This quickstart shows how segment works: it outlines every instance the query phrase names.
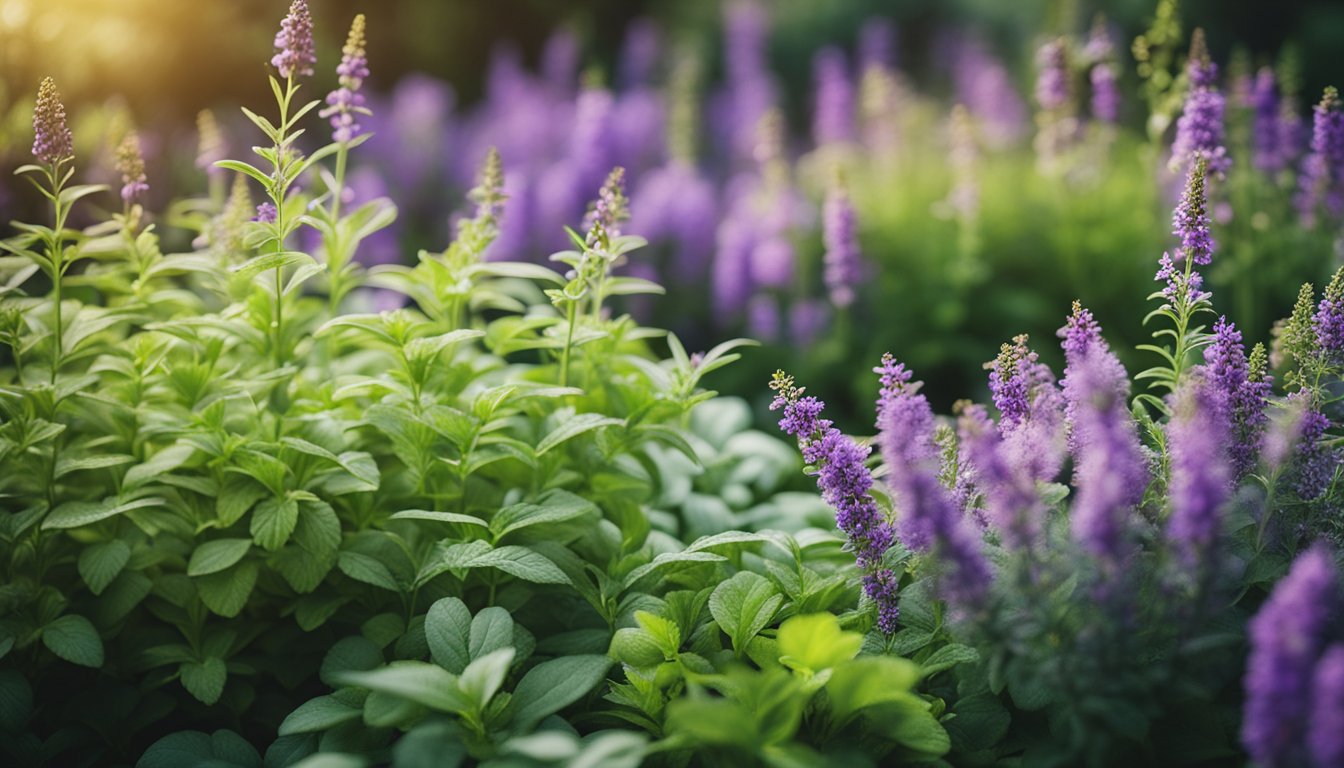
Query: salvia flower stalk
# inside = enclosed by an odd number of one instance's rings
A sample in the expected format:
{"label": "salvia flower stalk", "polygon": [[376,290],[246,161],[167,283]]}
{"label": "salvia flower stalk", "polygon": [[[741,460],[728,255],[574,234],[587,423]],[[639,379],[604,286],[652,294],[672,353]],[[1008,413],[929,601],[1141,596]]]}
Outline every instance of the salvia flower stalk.
{"label": "salvia flower stalk", "polygon": [[119,145],[116,154],[116,167],[122,178],[121,198],[128,207],[140,201],[150,188],[145,170],[145,162],[142,154],[138,135],[132,131],[125,136]]}
{"label": "salvia flower stalk", "polygon": [[362,132],[362,127],[357,120],[358,114],[368,114],[364,95],[360,92],[363,82],[369,75],[367,56],[365,50],[365,16],[359,13],[353,20],[347,40],[342,50],[342,58],[337,68],[339,87],[331,92],[326,99],[328,106],[319,113],[320,117],[329,118],[333,131],[333,140],[340,143],[348,143]]}
{"label": "salvia flower stalk", "polygon": [[848,545],[864,575],[863,589],[876,606],[878,628],[887,635],[895,632],[898,613],[895,573],[883,565],[883,557],[894,541],[893,530],[869,492],[874,479],[864,463],[870,450],[844,435],[822,416],[824,402],[804,394],[804,389],[796,386],[792,378],[781,371],[775,374],[771,387],[776,394],[769,408],[781,411],[780,430],[797,440],[805,462],[812,468],[824,500],[835,510],[837,527],[847,535]]}
{"label": "salvia flower stalk", "polygon": [[313,75],[316,59],[312,20],[306,0],[293,0],[274,41],[275,54],[270,61],[282,78],[289,79]]}
{"label": "salvia flower stalk", "polygon": [[1344,103],[1335,87],[1327,87],[1319,103],[1314,107],[1310,151],[1303,160],[1296,203],[1303,226],[1311,228],[1316,225],[1319,212],[1323,207],[1332,219],[1344,215]]}
{"label": "salvia flower stalk", "polygon": [[1217,86],[1217,65],[1210,59],[1202,30],[1197,29],[1193,35],[1186,70],[1190,86],[1181,116],[1178,120],[1176,137],[1173,143],[1169,166],[1174,172],[1188,167],[1197,155],[1203,155],[1207,163],[1209,172],[1221,178],[1232,164],[1226,149],[1224,119],[1225,101]]}

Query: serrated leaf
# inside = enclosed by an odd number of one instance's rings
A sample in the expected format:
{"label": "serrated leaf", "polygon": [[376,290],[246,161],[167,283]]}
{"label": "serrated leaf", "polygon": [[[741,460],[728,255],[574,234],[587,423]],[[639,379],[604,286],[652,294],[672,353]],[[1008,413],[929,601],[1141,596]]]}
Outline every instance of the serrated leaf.
{"label": "serrated leaf", "polygon": [[748,571],[742,571],[717,586],[709,598],[709,608],[720,628],[729,635],[735,652],[740,656],[745,649],[748,642],[768,624],[783,603],[783,597],[769,580],[762,576]]}
{"label": "serrated leaf", "polygon": [[52,653],[69,662],[88,667],[97,668],[102,666],[104,659],[104,652],[102,640],[93,624],[85,617],[74,614],[64,614],[42,628],[41,638],[43,643]]}
{"label": "serrated leaf", "polygon": [[236,616],[246,604],[257,579],[259,567],[255,561],[245,560],[223,571],[193,578],[198,594],[207,607],[219,615],[229,619]]}
{"label": "serrated leaf", "polygon": [[272,497],[262,500],[252,512],[250,531],[256,543],[269,551],[274,551],[283,546],[295,529],[298,519],[298,501],[289,495],[281,498]]}
{"label": "serrated leaf", "polygon": [[179,667],[180,679],[184,688],[197,699],[208,706],[216,703],[222,694],[227,681],[227,666],[221,658],[209,657],[202,661],[185,662]]}
{"label": "serrated leaf", "polygon": [[232,566],[244,558],[252,546],[252,539],[229,538],[205,542],[196,548],[191,557],[187,570],[188,576],[202,576],[219,572]]}
{"label": "serrated leaf", "polygon": [[509,545],[497,548],[473,558],[466,567],[492,567],[521,579],[535,583],[548,584],[570,584],[569,579],[562,570],[547,558],[526,547]]}
{"label": "serrated leaf", "polygon": [[118,502],[113,496],[97,502],[74,501],[62,504],[53,510],[43,521],[41,526],[43,530],[77,528],[104,520],[132,510],[163,504],[162,498],[143,498],[125,502]]}
{"label": "serrated leaf", "polygon": [[124,541],[117,539],[87,546],[80,554],[78,561],[78,569],[82,578],[95,595],[100,595],[106,588],[121,572],[129,560],[131,553],[130,547]]}
{"label": "serrated leaf", "polygon": [[564,420],[561,425],[545,436],[538,444],[536,448],[536,455],[541,456],[559,445],[584,433],[608,426],[623,426],[625,421],[592,413],[581,413]]}

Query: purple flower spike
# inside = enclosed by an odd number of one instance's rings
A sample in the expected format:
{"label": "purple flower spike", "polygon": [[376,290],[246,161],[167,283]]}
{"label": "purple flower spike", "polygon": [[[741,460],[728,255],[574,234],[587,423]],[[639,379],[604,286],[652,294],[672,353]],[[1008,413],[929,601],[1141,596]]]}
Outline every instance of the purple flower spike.
{"label": "purple flower spike", "polygon": [[1314,675],[1311,712],[1308,735],[1308,745],[1316,766],[1344,766],[1344,730],[1340,726],[1344,721],[1344,645],[1335,644],[1327,650],[1316,667]]}
{"label": "purple flower spike", "polygon": [[1177,130],[1169,166],[1174,172],[1188,166],[1198,154],[1206,157],[1209,171],[1221,178],[1231,164],[1224,145],[1224,122],[1225,100],[1216,87],[1217,67],[1209,57],[1202,30],[1197,29],[1193,35],[1187,70],[1191,86],[1184,105],[1183,112],[1177,123]]}
{"label": "purple flower spike", "polygon": [[1251,103],[1254,115],[1253,124],[1253,164],[1259,170],[1266,173],[1276,173],[1284,169],[1292,149],[1285,145],[1281,115],[1281,102],[1274,72],[1270,67],[1262,67],[1257,73],[1252,86]]}
{"label": "purple flower spike", "polygon": [[73,138],[67,123],[65,110],[53,79],[47,76],[40,85],[33,120],[35,138],[32,148],[33,155],[41,162],[54,165],[73,158]]}
{"label": "purple flower spike", "polygon": [[306,0],[293,0],[288,13],[283,21],[274,41],[276,52],[270,61],[282,78],[292,78],[298,76],[312,76],[316,62],[312,20]]}
{"label": "purple flower spike", "polygon": [[1102,123],[1113,124],[1119,119],[1121,98],[1115,66],[1107,61],[1096,65],[1092,68],[1089,75],[1092,88],[1091,109],[1093,116]]}
{"label": "purple flower spike", "polygon": [[116,169],[121,174],[123,183],[121,190],[121,198],[129,205],[140,200],[149,188],[145,171],[145,164],[138,136],[133,132],[129,132],[117,148],[115,163]]}
{"label": "purple flower spike", "polygon": [[1213,546],[1220,528],[1222,507],[1230,495],[1233,485],[1232,473],[1224,454],[1228,433],[1219,391],[1213,383],[1196,376],[1186,379],[1174,397],[1172,420],[1166,426],[1171,465],[1170,496],[1172,508],[1167,530],[1170,541],[1186,566],[1198,567],[1207,563],[1213,555]]}
{"label": "purple flower spike", "polygon": [[1065,106],[1069,99],[1069,78],[1067,48],[1064,39],[1057,39],[1047,42],[1038,53],[1038,62],[1039,70],[1035,93],[1036,99],[1041,108],[1047,111],[1057,110]]}
{"label": "purple flower spike", "polygon": [[1307,765],[1305,725],[1310,711],[1312,676],[1327,639],[1328,627],[1341,610],[1339,577],[1329,548],[1319,543],[1299,556],[1288,573],[1275,587],[1269,597],[1249,625],[1251,648],[1244,680],[1246,696],[1241,738],[1254,763],[1268,767]]}
{"label": "purple flower spike", "polygon": [[1210,264],[1216,244],[1210,232],[1211,222],[1208,210],[1206,175],[1209,166],[1205,157],[1199,154],[1191,165],[1182,197],[1173,215],[1173,234],[1180,238],[1181,246],[1177,256],[1177,262],[1189,257],[1195,265],[1204,266]]}
{"label": "purple flower spike", "polygon": [[1320,102],[1314,108],[1310,153],[1305,158],[1299,178],[1299,191],[1295,201],[1303,224],[1309,228],[1314,227],[1319,208],[1325,203],[1328,214],[1337,217],[1344,213],[1344,106],[1335,87],[1327,87]]}
{"label": "purple flower spike", "polygon": [[367,114],[364,95],[359,92],[363,82],[369,75],[365,46],[365,16],[359,13],[353,20],[347,40],[342,50],[342,59],[337,68],[339,87],[327,96],[326,102],[329,106],[319,113],[320,117],[329,118],[333,131],[333,140],[340,143],[349,142],[363,131],[356,119],[356,114]]}
{"label": "purple flower spike", "polygon": [[1228,453],[1231,460],[1235,479],[1239,480],[1252,470],[1263,440],[1267,416],[1268,399],[1272,389],[1272,378],[1268,373],[1263,346],[1258,346],[1249,361],[1242,343],[1242,333],[1223,316],[1213,326],[1213,342],[1204,349],[1205,372],[1216,399],[1218,421],[1228,430]]}
{"label": "purple flower spike", "polygon": [[857,236],[854,207],[842,182],[837,180],[828,191],[823,210],[823,239],[825,243],[824,264],[824,277],[832,302],[841,309],[849,306],[855,298],[855,288],[862,279],[862,265]]}
{"label": "purple flower spike", "polygon": [[829,47],[818,52],[813,59],[814,87],[813,139],[818,146],[852,141],[855,136],[855,95],[844,53],[839,48]]}
{"label": "purple flower spike", "polygon": [[812,467],[823,498],[835,511],[837,525],[848,537],[847,548],[853,553],[860,568],[865,572],[864,593],[877,604],[879,629],[888,634],[895,632],[898,611],[895,574],[881,565],[882,557],[894,540],[892,528],[870,494],[873,478],[865,463],[871,449],[855,442],[833,427],[832,422],[821,417],[825,404],[795,385],[793,379],[781,371],[776,373],[771,385],[776,395],[770,406],[770,410],[782,410],[780,429],[797,440],[805,462]]}
{"label": "purple flower spike", "polygon": [[1337,270],[1325,291],[1313,317],[1313,323],[1318,347],[1327,358],[1333,361],[1337,361],[1344,357],[1344,268]]}

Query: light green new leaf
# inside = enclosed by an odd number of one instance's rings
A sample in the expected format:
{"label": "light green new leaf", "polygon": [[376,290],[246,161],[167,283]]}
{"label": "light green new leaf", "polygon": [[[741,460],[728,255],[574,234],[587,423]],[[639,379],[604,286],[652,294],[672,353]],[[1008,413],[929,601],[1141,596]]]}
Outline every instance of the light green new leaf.
{"label": "light green new leaf", "polygon": [[717,586],[708,601],[711,613],[723,631],[729,635],[735,652],[740,656],[749,641],[767,625],[783,603],[783,597],[769,580],[755,573],[742,571]]}
{"label": "light green new leaf", "polygon": [[584,433],[604,427],[611,426],[623,426],[625,421],[592,413],[583,413],[574,415],[564,420],[562,424],[544,437],[538,444],[536,448],[536,455],[541,456],[559,445]]}
{"label": "light green new leaf", "polygon": [[781,624],[777,638],[781,664],[802,672],[814,673],[836,666],[852,659],[857,655],[863,644],[863,636],[858,633],[842,631],[837,616],[827,613],[819,613],[792,617]]}
{"label": "light green new leaf", "polygon": [[436,665],[415,661],[398,663],[381,669],[364,672],[348,672],[336,676],[340,682],[408,700],[437,711],[460,714],[472,711],[473,702],[461,690],[456,676]]}
{"label": "light green new leaf", "polygon": [[478,710],[483,710],[502,685],[517,652],[511,647],[504,647],[493,651],[472,661],[459,676],[458,684],[462,692],[477,704]]}

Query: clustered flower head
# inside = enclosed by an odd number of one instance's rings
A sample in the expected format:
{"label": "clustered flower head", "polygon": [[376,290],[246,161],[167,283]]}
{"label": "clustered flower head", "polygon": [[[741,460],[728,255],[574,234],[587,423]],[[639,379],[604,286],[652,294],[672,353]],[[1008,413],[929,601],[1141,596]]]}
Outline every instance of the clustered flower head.
{"label": "clustered flower head", "polygon": [[73,158],[73,136],[67,124],[65,109],[52,78],[46,77],[40,85],[34,112],[33,123],[35,137],[31,152],[39,161],[54,165]]}
{"label": "clustered flower head", "polygon": [[1209,57],[1202,30],[1197,29],[1193,35],[1187,67],[1190,89],[1187,95],[1182,114],[1177,123],[1177,132],[1172,148],[1170,167],[1174,172],[1188,166],[1197,155],[1203,155],[1208,163],[1208,170],[1221,178],[1231,163],[1224,144],[1224,122],[1225,100],[1216,88],[1217,66]]}
{"label": "clustered flower head", "polygon": [[[1329,717],[1339,712],[1328,705],[1339,696],[1337,650],[1322,658],[1328,647],[1340,648],[1341,581],[1331,550],[1319,543],[1300,555],[1249,624],[1250,652],[1244,682],[1246,697],[1240,738],[1255,763],[1267,768],[1339,765],[1319,758],[1335,754],[1340,742],[1339,722]],[[1313,688],[1327,706],[1324,712],[1313,712]]]}
{"label": "clustered flower head", "polygon": [[1221,525],[1221,511],[1233,488],[1234,478],[1225,455],[1229,426],[1222,414],[1221,393],[1213,383],[1198,375],[1186,377],[1172,398],[1172,419],[1166,426],[1168,452],[1171,464],[1170,493],[1171,512],[1167,528],[1168,538],[1186,565],[1194,568],[1206,563],[1213,551],[1213,545]]}
{"label": "clustered flower head", "polygon": [[845,436],[828,420],[821,417],[825,403],[814,397],[805,395],[803,388],[797,387],[791,377],[779,370],[770,385],[776,394],[769,409],[782,411],[779,428],[797,441],[805,462],[812,467],[823,498],[836,512],[837,527],[848,537],[847,548],[853,553],[860,568],[865,571],[864,592],[877,605],[879,629],[888,635],[895,631],[898,612],[895,573],[880,564],[894,538],[892,529],[869,493],[874,481],[865,463],[870,450]]}
{"label": "clustered flower head", "polygon": [[1185,303],[1193,305],[1209,298],[1210,294],[1202,290],[1203,276],[1192,267],[1210,265],[1216,244],[1211,234],[1206,182],[1209,165],[1204,155],[1198,154],[1193,159],[1181,199],[1173,214],[1173,233],[1182,241],[1174,259],[1166,252],[1159,261],[1160,267],[1155,279],[1168,283],[1162,292],[1166,299],[1173,304]]}
{"label": "clustered flower head", "polygon": [[1212,341],[1204,350],[1204,371],[1214,400],[1212,416],[1219,422],[1216,426],[1227,430],[1228,452],[1235,480],[1239,480],[1252,470],[1260,451],[1268,418],[1267,409],[1273,381],[1267,370],[1267,358],[1264,346],[1258,343],[1248,358],[1242,343],[1242,334],[1225,316],[1214,323]]}
{"label": "clustered flower head", "polygon": [[256,212],[253,221],[265,224],[276,223],[278,216],[278,211],[275,205],[269,201],[260,203],[256,208]]}
{"label": "clustered flower head", "polygon": [[584,219],[583,226],[587,233],[586,241],[589,248],[596,246],[603,236],[609,240],[620,236],[620,224],[629,218],[629,203],[624,191],[625,168],[619,166],[612,169],[599,191],[598,197],[593,203]]}
{"label": "clustered flower head", "polygon": [[470,193],[470,198],[477,204],[476,215],[477,220],[497,221],[502,212],[504,203],[507,197],[504,193],[504,175],[501,157],[496,147],[491,147],[488,152],[479,183]]}
{"label": "clustered flower head", "polygon": [[312,20],[306,0],[293,0],[287,15],[283,20],[274,40],[276,52],[270,61],[282,77],[287,79],[298,76],[312,76],[316,59]]}
{"label": "clustered flower head", "polygon": [[837,179],[828,191],[823,210],[823,239],[825,244],[824,263],[824,278],[833,304],[842,308],[849,306],[855,298],[855,287],[862,278],[862,267],[856,229],[855,212],[852,202],[842,182]]}
{"label": "clustered flower head", "polygon": [[1048,111],[1061,109],[1067,104],[1070,96],[1069,87],[1068,50],[1065,42],[1062,38],[1052,40],[1043,45],[1038,54],[1039,71],[1035,92],[1036,99],[1041,108]]}
{"label": "clustered flower head", "polygon": [[1341,361],[1344,357],[1344,267],[1336,271],[1325,291],[1313,317],[1313,324],[1318,349],[1330,361]]}
{"label": "clustered flower head", "polygon": [[132,204],[140,200],[149,188],[145,171],[145,163],[137,134],[132,131],[127,134],[117,148],[115,162],[116,170],[121,174],[123,185],[120,192],[122,199],[128,204]]}
{"label": "clustered flower head", "polygon": [[1313,114],[1313,127],[1309,153],[1304,160],[1299,179],[1299,189],[1296,201],[1298,212],[1304,226],[1314,227],[1318,211],[1323,204],[1330,215],[1337,217],[1344,214],[1344,106],[1335,87],[1327,87],[1320,102],[1315,106]]}
{"label": "clustered flower head", "polygon": [[362,127],[356,120],[356,114],[368,114],[365,104],[365,97],[360,91],[364,80],[369,74],[365,45],[365,18],[362,13],[354,17],[345,45],[342,50],[342,58],[337,70],[339,87],[331,92],[326,99],[327,106],[318,115],[329,119],[333,129],[333,139],[338,142],[348,142],[362,132]]}

